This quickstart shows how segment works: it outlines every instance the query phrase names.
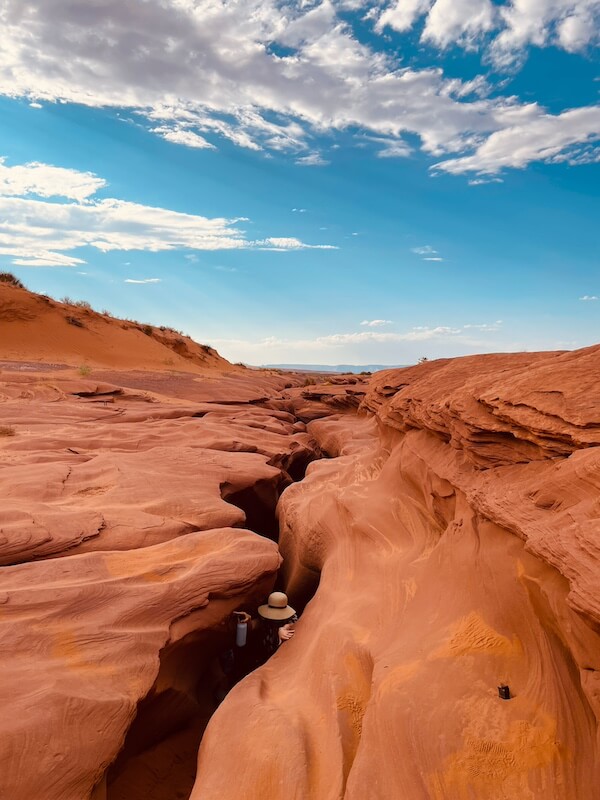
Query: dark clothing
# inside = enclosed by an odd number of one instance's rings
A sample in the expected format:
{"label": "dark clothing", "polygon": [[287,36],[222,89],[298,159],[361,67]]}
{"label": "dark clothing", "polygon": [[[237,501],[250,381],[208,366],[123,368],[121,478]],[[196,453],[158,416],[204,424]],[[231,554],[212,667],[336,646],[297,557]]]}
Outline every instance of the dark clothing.
{"label": "dark clothing", "polygon": [[241,647],[235,645],[221,654],[220,653],[219,661],[229,689],[238,682],[246,675],[264,664],[278,649],[281,644],[278,634],[279,628],[287,624],[293,624],[299,620],[295,613],[293,616],[283,620],[269,620],[259,617],[252,627],[249,625],[247,644]]}
{"label": "dark clothing", "polygon": [[259,621],[260,627],[257,633],[260,638],[260,647],[265,658],[259,663],[263,663],[275,653],[281,644],[278,634],[279,629],[284,625],[296,623],[299,619],[295,613],[292,617],[282,620],[269,620],[259,617]]}

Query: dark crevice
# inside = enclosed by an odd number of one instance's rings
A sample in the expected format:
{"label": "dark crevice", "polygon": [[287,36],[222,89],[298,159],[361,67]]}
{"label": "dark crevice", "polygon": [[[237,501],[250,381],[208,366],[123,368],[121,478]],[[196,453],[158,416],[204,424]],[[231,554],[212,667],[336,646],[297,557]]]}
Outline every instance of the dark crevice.
{"label": "dark crevice", "polygon": [[128,732],[122,750],[105,775],[105,800],[182,800],[189,797],[195,778],[197,755],[201,738],[210,718],[216,709],[219,683],[223,679],[218,669],[218,654],[226,645],[226,631],[193,631],[176,643],[167,645],[160,654],[160,669],[153,688],[138,705],[137,714]]}
{"label": "dark crevice", "polygon": [[276,507],[281,492],[284,486],[273,484],[271,480],[258,481],[253,485],[242,490],[232,491],[227,483],[221,485],[221,494],[224,500],[237,507],[244,512],[246,520],[243,526],[276,542],[278,538],[279,530],[276,515]]}
{"label": "dark crevice", "polygon": [[[203,733],[212,715],[231,687],[257,666],[251,647],[234,648],[235,627],[231,613],[235,607],[231,600],[213,598],[210,603],[213,618],[221,617],[229,621],[209,630],[193,631],[174,643],[169,644],[160,652],[160,668],[154,685],[146,697],[138,703],[136,716],[128,731],[121,751],[92,795],[95,800],[188,800],[194,784],[198,751]],[[232,485],[225,483],[220,486],[222,498],[241,509],[246,517],[245,527],[277,541],[279,534],[277,506],[282,491],[295,480],[302,480],[309,463],[322,455],[317,446],[299,446],[296,450],[272,461],[280,470],[280,480],[260,480],[245,489],[235,491]],[[255,588],[255,597],[246,598],[246,606],[241,601],[237,608],[255,615],[257,606],[265,599],[273,585],[272,577],[260,579]],[[294,606],[300,614],[318,586],[320,576],[315,573],[293,599]],[[279,575],[274,588],[283,589],[284,575]],[[233,656],[233,667],[228,671],[227,664]],[[226,603],[227,607],[218,611],[220,603]]]}

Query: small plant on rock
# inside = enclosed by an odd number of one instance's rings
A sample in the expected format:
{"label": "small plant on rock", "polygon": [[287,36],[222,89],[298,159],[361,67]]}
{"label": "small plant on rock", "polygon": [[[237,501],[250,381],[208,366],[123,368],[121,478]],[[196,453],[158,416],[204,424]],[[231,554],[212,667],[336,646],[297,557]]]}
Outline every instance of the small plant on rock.
{"label": "small plant on rock", "polygon": [[18,288],[25,289],[25,285],[14,275],[8,272],[0,272],[0,282],[6,283],[14,286]]}
{"label": "small plant on rock", "polygon": [[83,377],[87,377],[91,372],[91,368],[88,364],[83,364],[79,366],[78,371],[79,375]]}

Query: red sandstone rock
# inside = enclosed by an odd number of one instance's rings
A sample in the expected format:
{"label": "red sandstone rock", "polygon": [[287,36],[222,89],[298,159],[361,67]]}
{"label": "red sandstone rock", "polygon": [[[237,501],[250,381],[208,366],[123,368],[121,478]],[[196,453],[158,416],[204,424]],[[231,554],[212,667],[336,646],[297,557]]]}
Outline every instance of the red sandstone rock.
{"label": "red sandstone rock", "polygon": [[[265,666],[240,682],[211,720],[202,743],[193,800],[226,800],[237,795],[229,777],[233,770],[247,800],[314,798],[444,800],[473,797],[500,800],[595,800],[599,783],[598,724],[600,717],[600,548],[598,544],[598,439],[600,347],[574,353],[498,355],[438,362],[376,375],[363,405],[377,416],[378,433],[370,420],[347,416],[309,423],[308,430],[332,458],[312,464],[304,481],[286,489],[279,506],[284,573],[292,603],[301,605],[315,593],[296,627],[296,634]],[[511,701],[498,698],[499,683],[510,685]],[[238,725],[243,717],[253,736]]]}
{"label": "red sandstone rock", "polygon": [[[193,636],[219,627],[239,604],[258,600],[271,583],[279,562],[276,544],[246,531],[222,529],[189,534],[175,540],[130,552],[92,553],[6,568],[2,572],[2,603],[0,607],[0,636],[4,652],[0,698],[3,709],[0,758],[0,796],[4,798],[43,798],[47,800],[83,800],[101,783],[106,769],[117,755],[136,712],[137,703],[150,692],[160,671],[159,654],[185,640],[199,677],[205,667],[206,651],[199,637],[194,646]],[[174,676],[173,686],[186,679],[184,673]],[[164,690],[158,684],[153,693]]]}
{"label": "red sandstone rock", "polygon": [[[0,546],[5,564],[35,558],[34,562],[0,567],[0,633],[2,645],[0,796],[15,800],[170,800],[188,795],[193,778],[191,765],[204,724],[214,708],[215,654],[228,643],[225,621],[235,607],[255,605],[269,591],[280,558],[272,541],[229,525],[265,530],[279,491],[308,467],[306,479],[287,488],[279,505],[283,577],[293,605],[304,611],[293,638],[264,666],[235,686],[212,718],[200,750],[193,800],[322,800],[396,800],[596,800],[599,772],[600,666],[599,405],[600,347],[569,353],[494,355],[435,362],[374,375],[358,416],[364,385],[302,385],[299,377],[233,368],[173,333],[141,329],[0,285],[0,324],[13,337],[0,340],[0,358],[50,358],[56,366],[37,373],[34,364],[4,364],[0,376],[2,423],[0,442]],[[84,360],[107,367],[86,377],[59,365]],[[86,329],[64,321],[66,311],[81,315]],[[90,334],[107,325],[104,351]],[[499,699],[497,684],[509,683],[512,700]],[[177,375],[158,364],[175,357]],[[308,465],[321,451],[330,457]]]}

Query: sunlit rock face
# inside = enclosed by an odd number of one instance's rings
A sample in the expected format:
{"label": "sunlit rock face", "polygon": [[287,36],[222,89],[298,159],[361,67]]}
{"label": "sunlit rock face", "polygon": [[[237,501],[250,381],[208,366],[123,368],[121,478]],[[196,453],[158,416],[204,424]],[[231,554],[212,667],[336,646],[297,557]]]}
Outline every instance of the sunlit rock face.
{"label": "sunlit rock face", "polygon": [[12,800],[54,800],[172,798],[190,795],[201,733],[216,704],[218,653],[228,646],[228,625],[234,608],[257,606],[272,589],[281,560],[273,535],[276,530],[275,509],[280,492],[319,454],[318,447],[291,413],[245,402],[277,394],[285,379],[262,373],[249,375],[213,368],[199,374],[111,371],[111,383],[65,366],[3,361],[0,376],[0,496],[0,582],[1,700],[0,797]]}
{"label": "sunlit rock face", "polygon": [[[306,428],[329,458],[310,464],[305,480],[286,489],[279,504],[283,573],[293,605],[307,605],[293,636],[265,666],[248,676],[233,690],[211,720],[201,746],[193,800],[225,800],[243,795],[246,800],[359,799],[462,800],[595,800],[600,783],[598,741],[600,675],[600,347],[569,353],[494,355],[425,363],[413,368],[374,375],[360,413],[313,421]],[[509,686],[510,700],[499,697],[498,685]]]}

